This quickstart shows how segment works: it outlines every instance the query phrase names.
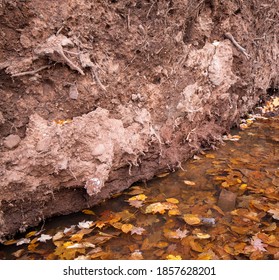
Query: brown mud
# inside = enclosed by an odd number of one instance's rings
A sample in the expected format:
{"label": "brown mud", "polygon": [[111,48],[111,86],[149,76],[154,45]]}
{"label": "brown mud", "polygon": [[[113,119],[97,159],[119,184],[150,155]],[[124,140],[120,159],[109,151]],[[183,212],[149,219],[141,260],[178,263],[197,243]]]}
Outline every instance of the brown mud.
{"label": "brown mud", "polygon": [[163,170],[179,168],[182,162],[202,148],[215,146],[221,139],[221,135],[234,125],[263,98],[268,90],[278,88],[278,38],[275,33],[278,28],[278,0],[252,1],[205,1],[190,0],[170,1],[72,1],[37,1],[0,0],[0,191],[0,238],[22,231],[48,217],[77,211],[96,204],[115,193],[122,191],[136,181],[149,179]]}

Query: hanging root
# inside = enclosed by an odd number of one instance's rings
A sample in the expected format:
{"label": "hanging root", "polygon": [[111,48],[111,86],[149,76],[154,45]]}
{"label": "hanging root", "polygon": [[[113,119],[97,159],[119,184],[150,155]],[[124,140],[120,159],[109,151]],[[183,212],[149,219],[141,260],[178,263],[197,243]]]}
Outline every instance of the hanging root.
{"label": "hanging root", "polygon": [[245,55],[245,56],[248,60],[250,57],[251,56],[247,53],[246,49],[241,46],[234,38],[231,33],[228,32],[224,34],[225,38],[229,39],[236,48]]}

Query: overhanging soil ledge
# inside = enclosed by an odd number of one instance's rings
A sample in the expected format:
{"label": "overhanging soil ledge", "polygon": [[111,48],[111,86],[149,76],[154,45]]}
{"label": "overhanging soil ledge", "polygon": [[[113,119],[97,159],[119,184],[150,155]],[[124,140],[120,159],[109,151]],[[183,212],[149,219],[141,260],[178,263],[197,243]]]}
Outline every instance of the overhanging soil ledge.
{"label": "overhanging soil ledge", "polygon": [[71,213],[91,206],[128,187],[136,181],[149,179],[163,170],[179,168],[180,164],[204,146],[212,146],[221,140],[220,136],[256,105],[269,88],[278,88],[279,56],[277,29],[279,17],[278,0],[257,1],[199,1],[195,0],[165,1],[91,1],[84,0],[32,1],[0,0],[0,130],[1,134],[0,143],[0,239],[37,224],[43,219],[55,215]]}

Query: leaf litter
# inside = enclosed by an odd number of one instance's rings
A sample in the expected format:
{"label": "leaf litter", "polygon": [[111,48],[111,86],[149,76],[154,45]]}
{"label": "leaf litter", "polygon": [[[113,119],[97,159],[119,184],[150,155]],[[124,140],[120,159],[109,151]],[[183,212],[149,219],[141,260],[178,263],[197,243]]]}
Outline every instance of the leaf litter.
{"label": "leaf litter", "polygon": [[[225,145],[217,151],[199,154],[184,164],[182,169],[174,173],[164,172],[146,184],[137,184],[124,193],[91,209],[84,209],[79,215],[80,219],[74,221],[66,216],[64,226],[52,226],[51,222],[47,223],[43,229],[33,229],[17,239],[7,240],[2,246],[9,247],[10,254],[5,258],[20,259],[58,259],[62,260],[83,259],[129,259],[133,260],[150,259],[164,259],[169,260],[192,259],[204,260],[217,259],[279,259],[279,229],[278,225],[279,215],[279,194],[278,185],[279,171],[278,167],[279,155],[276,151],[278,149],[279,129],[278,118],[257,120],[251,117],[241,124],[246,124],[247,128],[237,134],[224,137]],[[226,209],[225,204],[230,204],[232,209]],[[277,98],[273,106],[277,105]]]}

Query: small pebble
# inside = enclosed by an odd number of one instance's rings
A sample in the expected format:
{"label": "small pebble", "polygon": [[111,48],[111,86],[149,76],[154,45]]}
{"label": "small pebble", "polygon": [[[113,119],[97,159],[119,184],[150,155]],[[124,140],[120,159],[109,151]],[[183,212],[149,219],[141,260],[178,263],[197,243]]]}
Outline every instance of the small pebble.
{"label": "small pebble", "polygon": [[8,136],[7,136],[4,141],[4,146],[9,149],[12,149],[18,146],[21,140],[21,138],[17,135],[12,134]]}

